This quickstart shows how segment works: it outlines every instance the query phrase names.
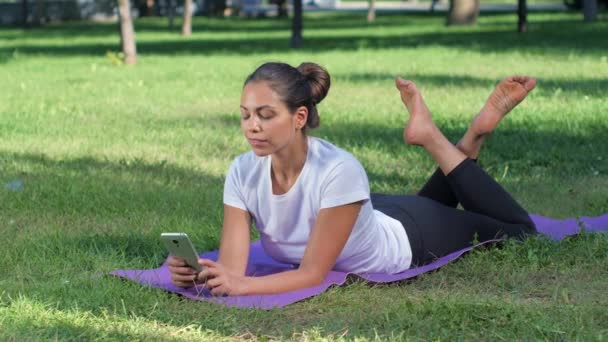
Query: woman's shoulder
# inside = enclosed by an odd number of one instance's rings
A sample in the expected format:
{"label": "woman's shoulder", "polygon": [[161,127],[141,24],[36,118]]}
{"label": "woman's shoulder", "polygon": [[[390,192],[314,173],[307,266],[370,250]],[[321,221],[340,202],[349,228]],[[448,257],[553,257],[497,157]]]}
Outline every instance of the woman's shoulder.
{"label": "woman's shoulder", "polygon": [[317,183],[323,188],[336,190],[339,189],[338,193],[347,192],[357,188],[369,192],[368,178],[365,169],[356,157],[349,152],[325,140],[318,138],[313,138],[312,149],[314,155],[313,166],[316,172],[314,173]]}
{"label": "woman's shoulder", "polygon": [[340,163],[346,161],[353,161],[358,162],[357,158],[349,152],[339,147],[328,141],[321,138],[315,137],[311,137],[313,152],[316,156],[318,158],[322,160],[326,163],[333,163],[331,162]]}
{"label": "woman's shoulder", "polygon": [[231,167],[232,169],[243,170],[251,170],[262,166],[266,157],[260,157],[256,155],[252,150],[248,152],[244,153],[237,156],[232,160]]}
{"label": "woman's shoulder", "polygon": [[312,145],[313,158],[325,169],[331,169],[343,167],[353,167],[363,169],[363,167],[357,158],[349,152],[321,138],[311,137],[313,142]]}

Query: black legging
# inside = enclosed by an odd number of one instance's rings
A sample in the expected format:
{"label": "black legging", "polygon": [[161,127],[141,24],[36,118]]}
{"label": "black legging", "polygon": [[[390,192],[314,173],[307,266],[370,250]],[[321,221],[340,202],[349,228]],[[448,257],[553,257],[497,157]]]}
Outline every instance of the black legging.
{"label": "black legging", "polygon": [[[493,179],[471,159],[466,159],[446,176],[438,168],[417,195],[397,195],[371,194],[371,200],[374,208],[400,221],[406,230],[413,252],[412,266],[420,266],[457,250],[470,246],[475,240],[481,242],[505,236],[519,238],[536,233],[536,229],[527,212]],[[459,202],[465,210],[456,209]]]}

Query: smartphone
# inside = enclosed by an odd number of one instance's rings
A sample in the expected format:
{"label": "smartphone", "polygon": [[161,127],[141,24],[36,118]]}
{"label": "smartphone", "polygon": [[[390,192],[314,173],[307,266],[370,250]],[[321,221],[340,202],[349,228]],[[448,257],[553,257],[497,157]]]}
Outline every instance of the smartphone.
{"label": "smartphone", "polygon": [[186,264],[198,272],[200,272],[203,270],[203,266],[198,263],[198,255],[191,241],[186,233],[176,233],[170,232],[168,233],[161,233],[161,239],[169,252],[174,256],[181,258],[185,260]]}

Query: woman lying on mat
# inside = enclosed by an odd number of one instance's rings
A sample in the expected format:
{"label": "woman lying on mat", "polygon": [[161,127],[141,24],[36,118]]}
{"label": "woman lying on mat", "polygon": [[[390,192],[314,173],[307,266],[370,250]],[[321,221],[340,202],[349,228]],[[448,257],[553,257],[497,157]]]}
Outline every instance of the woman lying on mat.
{"label": "woman lying on mat", "polygon": [[[261,66],[246,79],[241,98],[241,128],[253,150],[234,159],[228,172],[224,188],[224,221],[218,261],[198,260],[207,268],[198,275],[180,259],[172,257],[168,260],[173,282],[181,288],[204,282],[213,294],[239,295],[279,293],[319,285],[331,269],[357,273],[371,272],[396,273],[431,262],[435,259],[471,245],[475,239],[481,242],[505,236],[521,238],[537,232],[528,214],[502,187],[475,163],[483,142],[504,116],[526,97],[535,86],[535,79],[528,77],[509,77],[499,83],[460,141],[453,146],[435,124],[415,83],[397,77],[395,84],[410,115],[404,131],[404,139],[407,144],[419,145],[431,155],[439,167],[417,195],[398,195],[370,194],[366,172],[354,156],[326,141],[306,134],[307,129],[319,127],[318,105],[329,91],[330,77],[326,70],[314,63],[304,63],[296,68],[283,63],[268,63]],[[255,277],[244,276],[248,259],[252,219],[259,230],[264,251],[278,261],[300,265],[297,269],[271,275]],[[465,210],[456,209],[459,202]]]}

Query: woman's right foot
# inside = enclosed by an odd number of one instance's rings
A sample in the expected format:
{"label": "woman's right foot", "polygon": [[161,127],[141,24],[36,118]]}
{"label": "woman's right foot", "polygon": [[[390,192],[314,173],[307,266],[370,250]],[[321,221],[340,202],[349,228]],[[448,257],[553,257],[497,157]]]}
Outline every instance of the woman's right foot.
{"label": "woman's right foot", "polygon": [[432,156],[444,174],[448,174],[466,159],[466,155],[459,150],[445,137],[434,123],[432,119],[431,114],[420,93],[413,82],[402,79],[398,77],[395,81],[395,84],[400,93],[402,101],[406,106],[410,116],[403,134],[405,142],[409,144],[420,145]]}
{"label": "woman's right foot", "polygon": [[471,131],[478,136],[482,136],[490,134],[506,114],[510,112],[515,107],[525,99],[529,92],[533,90],[536,84],[535,78],[524,76],[512,76],[506,78],[499,83],[490,95],[484,106],[478,115],[474,118],[470,128]]}
{"label": "woman's right foot", "polygon": [[403,133],[404,141],[409,144],[424,146],[433,138],[436,133],[440,132],[432,120],[431,114],[415,84],[411,81],[396,77],[395,84],[400,93],[402,101],[406,106],[410,116]]}

